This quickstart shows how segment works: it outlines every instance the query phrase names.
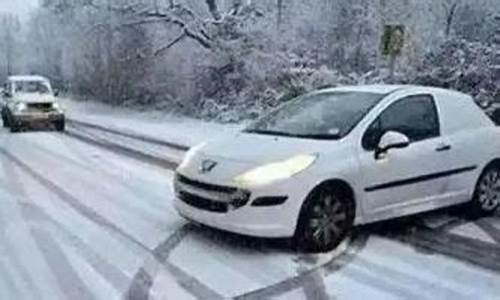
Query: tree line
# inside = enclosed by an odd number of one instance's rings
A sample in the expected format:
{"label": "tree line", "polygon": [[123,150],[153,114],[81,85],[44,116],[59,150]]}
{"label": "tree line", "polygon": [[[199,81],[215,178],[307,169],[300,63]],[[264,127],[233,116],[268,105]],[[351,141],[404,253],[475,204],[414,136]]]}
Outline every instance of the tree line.
{"label": "tree line", "polygon": [[36,73],[50,77],[57,87],[78,96],[114,104],[144,105],[183,112],[209,118],[222,116],[226,119],[253,118],[264,110],[306,90],[328,85],[387,81],[388,59],[381,54],[380,45],[384,24],[403,24],[406,29],[404,50],[397,63],[396,81],[443,85],[493,97],[496,92],[495,80],[473,72],[474,66],[490,69],[492,65],[491,53],[495,47],[495,17],[500,11],[494,0],[479,0],[474,2],[461,0],[266,0],[44,0],[23,25],[12,15],[0,15],[2,43],[0,51],[1,78],[10,73]]}

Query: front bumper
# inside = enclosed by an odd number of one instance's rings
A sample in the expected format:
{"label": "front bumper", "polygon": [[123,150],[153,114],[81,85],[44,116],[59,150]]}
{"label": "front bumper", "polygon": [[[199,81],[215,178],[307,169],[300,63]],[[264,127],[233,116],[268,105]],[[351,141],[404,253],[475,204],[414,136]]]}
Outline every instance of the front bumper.
{"label": "front bumper", "polygon": [[13,121],[17,124],[21,124],[38,123],[43,122],[50,123],[54,122],[63,121],[65,117],[64,113],[58,112],[39,112],[33,113],[29,112],[31,113],[14,113],[13,116]]}
{"label": "front bumper", "polygon": [[[232,232],[251,236],[275,238],[290,237],[294,235],[301,206],[307,194],[307,189],[302,186],[297,180],[292,178],[276,184],[245,190],[249,194],[246,203],[239,207],[230,206],[229,210],[217,209],[218,205],[211,207],[194,205],[185,199],[182,194],[185,190],[185,186],[180,185],[177,177],[175,182],[176,198],[174,202],[176,208],[180,215],[189,220],[211,227]],[[286,201],[281,203],[267,206],[253,206],[255,200],[269,197],[286,197]],[[195,193],[205,199],[215,199],[219,202],[227,203],[231,199],[225,199],[215,194],[211,194],[204,191],[197,191],[191,189],[188,193]]]}

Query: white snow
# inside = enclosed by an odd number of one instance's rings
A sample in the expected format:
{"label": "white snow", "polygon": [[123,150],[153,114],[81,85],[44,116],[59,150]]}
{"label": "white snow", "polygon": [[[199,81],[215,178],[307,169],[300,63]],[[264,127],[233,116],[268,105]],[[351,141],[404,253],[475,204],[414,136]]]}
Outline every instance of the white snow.
{"label": "white snow", "polygon": [[[237,238],[230,238],[223,233],[194,228],[183,237],[169,245],[163,245],[187,224],[173,209],[172,171],[136,160],[111,151],[93,146],[56,132],[32,132],[13,135],[0,128],[0,227],[0,299],[84,299],[86,295],[99,299],[114,299],[123,297],[133,285],[141,282],[140,271],[144,271],[152,285],[143,287],[151,299],[196,299],[196,288],[202,288],[226,298],[259,291],[276,299],[304,299],[308,296],[330,296],[339,299],[359,299],[440,298],[469,299],[473,296],[493,300],[500,292],[500,274],[444,255],[424,253],[406,244],[375,235],[370,236],[359,252],[343,248],[336,253],[314,256],[301,254],[263,242],[260,247],[248,245]],[[226,126],[181,118],[145,113],[129,114],[125,111],[107,114],[81,107],[71,112],[73,116],[142,134],[153,133],[158,137],[193,144],[216,135],[232,134],[239,126]],[[346,251],[351,254],[348,260],[342,254]],[[275,283],[284,290],[276,289]]]}
{"label": "white snow", "polygon": [[152,111],[138,112],[132,109],[111,107],[103,104],[89,101],[83,102],[72,100],[68,98],[59,99],[66,110],[68,116],[77,120],[105,126],[109,128],[118,129],[127,132],[138,133],[147,136],[187,146],[193,146],[207,140],[234,133],[242,129],[243,125],[225,125],[176,116],[159,111]]}
{"label": "white snow", "polygon": [[461,225],[450,230],[450,233],[456,234],[462,236],[483,241],[483,242],[495,244],[495,240],[490,237],[484,230],[477,225],[473,223],[468,223]]}

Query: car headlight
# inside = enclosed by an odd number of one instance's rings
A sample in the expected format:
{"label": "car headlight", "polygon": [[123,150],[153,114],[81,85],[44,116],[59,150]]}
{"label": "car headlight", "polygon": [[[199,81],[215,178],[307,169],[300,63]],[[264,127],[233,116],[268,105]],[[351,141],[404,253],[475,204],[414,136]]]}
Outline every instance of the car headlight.
{"label": "car headlight", "polygon": [[16,111],[22,111],[26,109],[27,107],[26,103],[21,102],[17,102],[19,103],[16,103],[15,108]]}
{"label": "car headlight", "polygon": [[255,168],[238,176],[234,180],[235,183],[242,186],[255,186],[267,184],[279,180],[289,178],[307,169],[314,163],[317,158],[317,155],[298,155],[286,160],[268,164]]}
{"label": "car headlight", "polygon": [[201,143],[189,149],[189,150],[184,157],[182,162],[179,166],[179,168],[184,168],[188,166],[191,162],[194,157],[200,149],[204,147],[207,144],[205,143]]}
{"label": "car headlight", "polygon": [[59,103],[55,102],[53,104],[52,102],[52,107],[54,110],[58,110],[58,111],[62,110],[62,108]]}

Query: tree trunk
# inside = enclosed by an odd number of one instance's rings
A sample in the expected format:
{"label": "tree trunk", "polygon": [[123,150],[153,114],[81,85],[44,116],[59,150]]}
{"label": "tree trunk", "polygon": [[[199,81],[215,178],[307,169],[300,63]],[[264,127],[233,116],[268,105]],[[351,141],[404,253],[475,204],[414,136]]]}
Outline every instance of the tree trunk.
{"label": "tree trunk", "polygon": [[112,25],[113,17],[111,9],[112,9],[111,4],[111,0],[107,0],[107,12],[108,18],[106,28],[106,72],[107,76],[106,81],[106,95],[107,100],[112,102],[117,99],[113,99],[115,96],[114,89],[113,74],[112,74],[114,66],[113,59],[113,30]]}
{"label": "tree trunk", "polygon": [[218,9],[217,5],[216,0],[206,0],[206,3],[210,12],[215,20],[219,20],[221,19],[221,15]]}
{"label": "tree trunk", "polygon": [[453,24],[454,18],[457,8],[458,3],[454,3],[450,8],[450,9],[446,17],[446,23],[445,34],[446,38],[448,38],[451,32],[451,29]]}
{"label": "tree trunk", "polygon": [[283,19],[283,0],[277,0],[277,26],[278,30],[280,30],[282,25]]}

